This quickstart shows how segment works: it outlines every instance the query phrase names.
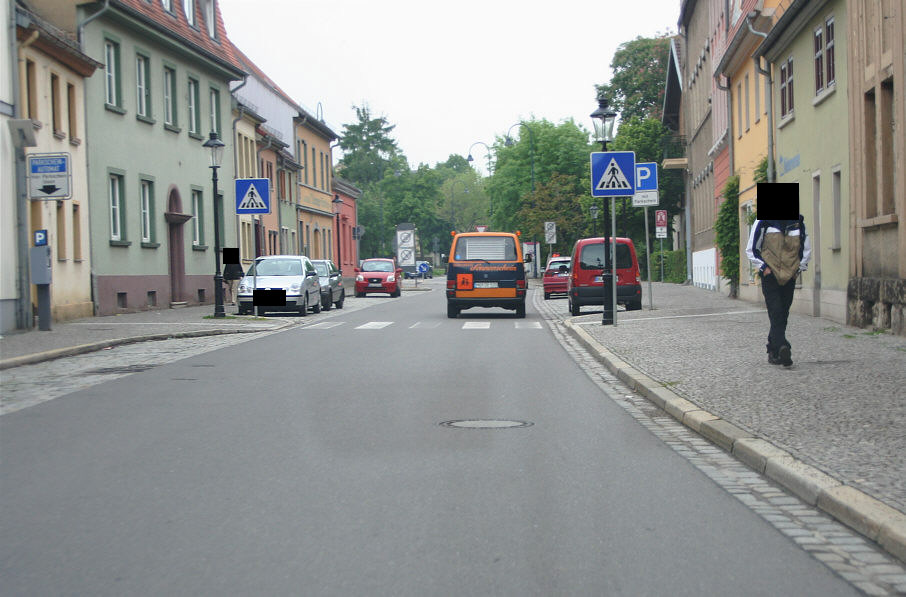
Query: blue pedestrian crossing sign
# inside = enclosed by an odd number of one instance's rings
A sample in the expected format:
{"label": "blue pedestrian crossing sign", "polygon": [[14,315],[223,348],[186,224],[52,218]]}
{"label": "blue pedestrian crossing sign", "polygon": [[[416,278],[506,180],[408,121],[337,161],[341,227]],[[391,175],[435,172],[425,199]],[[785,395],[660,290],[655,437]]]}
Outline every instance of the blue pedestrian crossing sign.
{"label": "blue pedestrian crossing sign", "polygon": [[261,214],[270,213],[269,179],[265,178],[252,178],[250,179],[235,179],[235,186],[236,208],[236,214]]}
{"label": "blue pedestrian crossing sign", "polygon": [[591,152],[591,186],[592,196],[599,197],[633,196],[635,190],[635,153],[631,151],[621,152]]}

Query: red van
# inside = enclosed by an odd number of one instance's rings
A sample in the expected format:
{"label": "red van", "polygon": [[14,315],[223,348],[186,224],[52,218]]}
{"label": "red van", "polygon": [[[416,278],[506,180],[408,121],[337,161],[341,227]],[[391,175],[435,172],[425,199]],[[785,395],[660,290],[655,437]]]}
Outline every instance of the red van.
{"label": "red van", "polygon": [[[578,239],[573,249],[567,293],[570,313],[574,316],[580,315],[580,307],[590,305],[601,307],[603,302],[603,284],[601,276],[605,261],[605,237]],[[617,304],[624,304],[627,310],[641,310],[642,298],[640,272],[634,245],[631,239],[616,237],[617,292]]]}

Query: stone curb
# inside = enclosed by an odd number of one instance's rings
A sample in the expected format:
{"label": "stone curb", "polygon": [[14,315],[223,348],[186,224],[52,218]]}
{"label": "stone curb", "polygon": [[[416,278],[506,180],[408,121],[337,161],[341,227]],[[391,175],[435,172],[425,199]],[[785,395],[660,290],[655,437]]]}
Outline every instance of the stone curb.
{"label": "stone curb", "polygon": [[236,333],[250,333],[281,330],[293,324],[284,324],[270,329],[234,329],[222,329],[164,333],[129,337],[101,341],[56,349],[0,360],[0,370],[38,363],[65,357],[78,355],[101,350],[111,347],[147,341],[152,341],[231,334]]}
{"label": "stone curb", "polygon": [[643,373],[638,371],[603,346],[586,331],[568,320],[564,320],[565,327],[620,380],[683,424],[724,449],[749,467],[786,488],[801,499],[878,544],[890,554],[906,563],[906,515],[857,489],[846,485],[816,468],[797,459],[785,451],[739,427],[704,410]]}

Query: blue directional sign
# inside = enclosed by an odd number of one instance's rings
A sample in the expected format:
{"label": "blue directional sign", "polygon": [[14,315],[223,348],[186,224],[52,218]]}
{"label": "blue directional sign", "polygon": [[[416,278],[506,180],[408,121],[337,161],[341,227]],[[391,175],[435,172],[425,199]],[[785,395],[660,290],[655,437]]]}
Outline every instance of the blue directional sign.
{"label": "blue directional sign", "polygon": [[28,155],[29,198],[35,200],[57,200],[71,198],[70,187],[71,176],[70,159],[70,153],[38,153]]}
{"label": "blue directional sign", "polygon": [[249,179],[236,179],[235,184],[236,214],[261,214],[270,213],[270,204],[269,179],[265,178],[253,178]]}
{"label": "blue directional sign", "polygon": [[636,180],[635,191],[658,191],[657,162],[648,162],[646,163],[637,163],[635,166]]}
{"label": "blue directional sign", "polygon": [[635,153],[630,151],[622,152],[591,152],[591,195],[597,197],[633,196],[635,190]]}

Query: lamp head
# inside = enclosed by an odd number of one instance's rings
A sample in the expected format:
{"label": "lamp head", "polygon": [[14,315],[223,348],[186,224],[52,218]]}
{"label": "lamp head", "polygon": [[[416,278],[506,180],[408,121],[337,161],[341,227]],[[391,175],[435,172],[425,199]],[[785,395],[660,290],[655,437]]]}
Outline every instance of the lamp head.
{"label": "lamp head", "polygon": [[219,168],[221,165],[225,144],[220,140],[219,136],[216,132],[212,131],[209,136],[209,139],[203,143],[203,147],[210,149],[211,154],[210,159],[210,164],[212,168]]}
{"label": "lamp head", "polygon": [[613,141],[613,128],[617,114],[608,108],[608,103],[603,93],[598,95],[598,108],[590,115],[593,119],[596,142],[609,142]]}

